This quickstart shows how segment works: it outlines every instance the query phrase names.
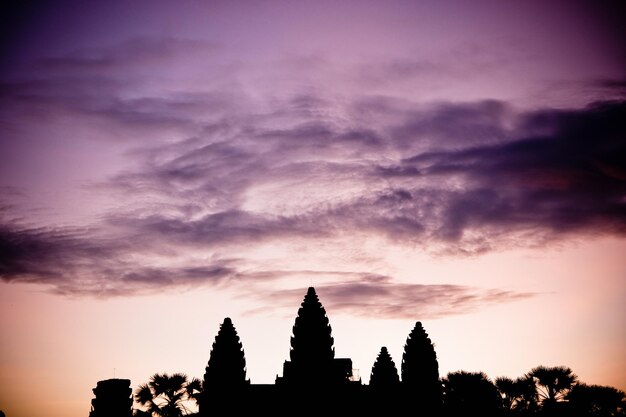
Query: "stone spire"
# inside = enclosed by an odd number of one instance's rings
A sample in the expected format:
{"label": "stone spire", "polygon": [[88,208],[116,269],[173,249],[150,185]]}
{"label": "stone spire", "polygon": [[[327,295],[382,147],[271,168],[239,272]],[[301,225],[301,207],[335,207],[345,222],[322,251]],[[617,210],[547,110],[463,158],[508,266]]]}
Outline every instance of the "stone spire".
{"label": "stone spire", "polygon": [[401,368],[402,378],[402,385],[414,392],[415,396],[427,407],[431,409],[440,405],[442,392],[441,383],[439,379],[438,366],[437,358],[433,343],[424,329],[421,322],[418,321],[408,337],[404,349]]}
{"label": "stone spire", "polygon": [[347,381],[351,374],[351,360],[335,360],[334,341],[332,335],[332,330],[325,310],[319,300],[314,288],[310,286],[299,309],[293,328],[291,340],[290,361],[284,362],[283,377],[276,380],[280,383],[313,386],[325,386]]}
{"label": "stone spire", "polygon": [[391,388],[399,384],[399,376],[395,364],[390,356],[386,347],[382,347],[380,352],[372,368],[372,372],[370,378],[370,386],[374,388]]}
{"label": "stone spire", "polygon": [[294,365],[302,364],[306,363],[318,365],[332,361],[335,354],[333,345],[334,341],[331,335],[332,331],[325,309],[320,302],[316,293],[313,287],[309,287],[296,317],[292,332],[290,358]]}
{"label": "stone spire", "polygon": [[227,317],[222,324],[213,344],[208,364],[204,378],[204,391],[216,388],[238,387],[250,382],[246,378],[246,363],[245,356],[242,344],[231,319]]}

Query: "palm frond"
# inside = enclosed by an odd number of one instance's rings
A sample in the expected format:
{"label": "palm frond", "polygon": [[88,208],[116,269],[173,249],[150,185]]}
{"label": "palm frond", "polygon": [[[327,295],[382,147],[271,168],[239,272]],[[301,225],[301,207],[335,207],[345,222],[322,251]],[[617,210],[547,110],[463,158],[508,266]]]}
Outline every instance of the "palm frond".
{"label": "palm frond", "polygon": [[141,384],[137,389],[135,395],[135,399],[139,404],[144,405],[145,405],[151,402],[153,398],[153,394],[150,388],[147,384]]}

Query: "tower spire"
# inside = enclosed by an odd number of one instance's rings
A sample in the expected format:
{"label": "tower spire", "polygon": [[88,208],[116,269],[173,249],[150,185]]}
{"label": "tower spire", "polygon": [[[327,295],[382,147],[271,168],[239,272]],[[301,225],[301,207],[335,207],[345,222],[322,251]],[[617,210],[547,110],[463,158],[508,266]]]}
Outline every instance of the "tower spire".
{"label": "tower spire", "polygon": [[395,364],[390,355],[386,347],[382,347],[378,356],[372,368],[372,371],[370,379],[370,386],[376,388],[381,388],[383,389],[396,387],[399,383],[399,376]]}
{"label": "tower spire", "polygon": [[223,322],[212,346],[212,349],[204,378],[204,383],[205,391],[211,388],[215,388],[234,387],[249,383],[246,379],[246,363],[244,351],[239,337],[231,319],[227,317]]}
{"label": "tower spire", "polygon": [[330,361],[334,358],[334,340],[331,335],[332,331],[326,312],[320,301],[313,287],[309,287],[296,317],[292,332],[290,357],[292,362],[296,364],[312,363],[319,364]]}
{"label": "tower spire", "polygon": [[343,369],[345,360],[339,361],[335,359],[334,340],[332,336],[332,331],[326,312],[319,299],[314,288],[309,287],[300,307],[292,330],[290,360],[285,362],[283,372],[283,377],[276,380],[284,382],[309,385],[334,383],[341,381],[345,382],[351,372]]}
{"label": "tower spire", "polygon": [[423,327],[421,322],[418,321],[408,337],[404,349],[401,367],[402,383],[408,389],[413,390],[424,406],[432,411],[441,405],[442,386],[439,380],[438,363],[434,345]]}

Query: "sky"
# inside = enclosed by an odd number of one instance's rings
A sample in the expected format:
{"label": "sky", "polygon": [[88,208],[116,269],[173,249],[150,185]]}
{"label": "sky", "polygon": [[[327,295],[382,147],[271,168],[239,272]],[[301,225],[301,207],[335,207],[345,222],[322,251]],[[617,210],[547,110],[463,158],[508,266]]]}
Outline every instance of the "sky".
{"label": "sky", "polygon": [[381,346],[387,346],[398,368],[407,335],[419,319],[435,344],[442,376],[455,370],[484,371],[490,377],[519,377],[535,366],[570,366],[583,382],[626,388],[626,46],[619,2],[539,1],[389,1],[295,2],[137,1],[7,2],[2,5],[0,51],[0,407],[9,417],[86,416],[97,381],[114,377],[131,379],[133,389],[157,372],[182,372],[202,378],[220,322],[230,316],[243,342],[251,383],[272,383],[288,356],[292,324],[307,287],[314,285],[331,321],[337,357],[349,357],[365,383]]}

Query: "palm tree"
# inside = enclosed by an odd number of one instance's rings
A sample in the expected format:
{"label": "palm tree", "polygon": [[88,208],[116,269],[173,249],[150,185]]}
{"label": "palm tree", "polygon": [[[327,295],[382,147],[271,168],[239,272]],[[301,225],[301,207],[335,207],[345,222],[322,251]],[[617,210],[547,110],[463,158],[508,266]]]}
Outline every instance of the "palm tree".
{"label": "palm tree", "polygon": [[514,381],[510,378],[506,377],[499,377],[495,379],[495,384],[497,389],[501,396],[504,409],[509,410],[513,410],[516,398],[515,387]]}
{"label": "palm tree", "polygon": [[528,376],[523,376],[514,380],[507,377],[500,377],[495,380],[495,384],[502,398],[503,406],[510,414],[516,414],[532,412],[538,409],[536,388],[534,380]]}
{"label": "palm tree", "polygon": [[551,367],[539,366],[532,369],[527,375],[535,381],[537,389],[537,393],[543,408],[554,406],[558,402],[563,401],[572,387],[577,381],[577,377],[569,367],[561,366]]}
{"label": "palm tree", "polygon": [[135,394],[135,399],[138,403],[147,408],[147,415],[162,417],[179,417],[190,414],[190,410],[187,408],[186,403],[191,400],[196,401],[201,391],[201,381],[196,378],[189,380],[186,374],[181,373],[177,373],[170,375],[164,373],[162,374],[154,374],[148,383],[139,386]]}

